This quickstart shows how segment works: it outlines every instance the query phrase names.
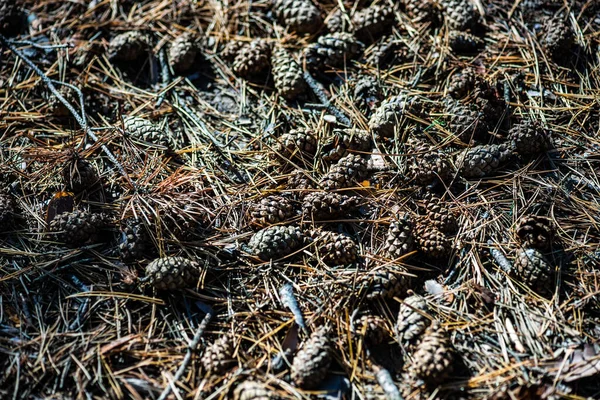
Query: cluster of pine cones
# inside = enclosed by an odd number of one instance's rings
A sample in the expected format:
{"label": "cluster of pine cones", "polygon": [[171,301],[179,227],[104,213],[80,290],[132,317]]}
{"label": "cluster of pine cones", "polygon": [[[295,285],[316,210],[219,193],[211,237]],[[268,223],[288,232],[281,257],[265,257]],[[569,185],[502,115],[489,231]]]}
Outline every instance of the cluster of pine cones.
{"label": "cluster of pine cones", "polygon": [[[195,365],[206,379],[196,393],[231,390],[229,397],[239,400],[298,398],[320,390],[367,398],[493,398],[501,392],[494,374],[523,388],[521,372],[503,370],[509,360],[542,359],[540,347],[554,358],[558,344],[531,345],[513,328],[514,296],[551,307],[558,298],[583,302],[596,287],[563,282],[562,266],[598,256],[578,253],[597,228],[577,220],[567,224],[556,215],[555,199],[562,180],[573,147],[560,124],[569,125],[569,134],[586,139],[598,134],[597,106],[580,105],[589,96],[573,94],[600,62],[590,55],[574,14],[594,25],[589,8],[578,3],[571,8],[542,0],[517,2],[457,0],[350,1],[274,0],[209,11],[189,5],[171,30],[143,28],[139,11],[150,12],[147,2],[116,1],[117,8],[92,7],[83,18],[138,15],[139,20],[99,34],[102,39],[68,49],[68,83],[92,82],[81,100],[68,85],[56,85],[56,90],[30,89],[36,97],[29,108],[43,112],[50,126],[67,126],[74,121],[57,93],[71,104],[85,104],[90,122],[111,128],[83,132],[80,144],[66,134],[32,137],[42,125],[7,127],[8,145],[1,150],[7,166],[0,168],[0,231],[7,232],[7,249],[23,247],[12,265],[34,264],[69,271],[71,253],[79,264],[110,265],[121,290],[170,300],[175,296],[213,302],[220,322],[204,338]],[[24,35],[28,11],[14,1],[0,0],[0,32],[4,36]],[[540,377],[537,386],[555,376],[522,363],[523,375]],[[490,323],[495,330],[485,339],[476,325]],[[227,96],[239,96],[239,113],[227,104]],[[247,331],[253,323],[269,331],[261,336]],[[494,349],[502,349],[488,365],[484,359]],[[526,48],[534,55],[524,60],[516,57]],[[204,35],[189,27],[202,20]],[[595,162],[582,151],[572,157]],[[574,202],[593,204],[590,195]],[[596,313],[599,302],[584,302]],[[586,325],[581,336],[592,337]],[[578,111],[566,118],[565,109]],[[43,57],[39,49],[27,53]]]}

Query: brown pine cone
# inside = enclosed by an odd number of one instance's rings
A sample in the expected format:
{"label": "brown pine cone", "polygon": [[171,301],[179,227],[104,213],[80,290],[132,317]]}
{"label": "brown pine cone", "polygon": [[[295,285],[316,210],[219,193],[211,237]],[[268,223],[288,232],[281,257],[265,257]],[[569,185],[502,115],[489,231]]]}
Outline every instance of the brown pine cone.
{"label": "brown pine cone", "polygon": [[373,42],[387,29],[394,23],[394,13],[392,7],[385,5],[372,5],[355,13],[352,19],[352,23],[354,27],[355,33],[358,38],[364,41],[368,41]]}
{"label": "brown pine cone", "polygon": [[270,66],[271,52],[271,47],[269,43],[262,39],[256,39],[241,48],[235,57],[232,64],[232,68],[236,75],[243,78],[247,78],[264,73],[264,72],[269,70]]}
{"label": "brown pine cone", "polygon": [[442,182],[447,180],[452,176],[453,170],[449,155],[421,141],[412,138],[407,142],[408,164],[408,174],[418,185],[428,185],[436,181],[441,180]]}
{"label": "brown pine cone", "polygon": [[327,374],[332,360],[332,349],[326,327],[322,327],[314,332],[299,351],[293,361],[291,372],[291,378],[295,385],[304,389],[312,389],[316,387],[323,381]]}
{"label": "brown pine cone", "polygon": [[477,11],[471,3],[470,0],[438,0],[441,6],[448,25],[451,29],[462,31],[475,28],[477,26],[479,19],[479,15]]}
{"label": "brown pine cone", "polygon": [[261,230],[253,235],[248,244],[250,251],[262,260],[267,261],[284,257],[293,253],[302,247],[305,239],[303,234],[299,228],[295,226],[273,226]]}
{"label": "brown pine cone", "polygon": [[304,54],[306,65],[312,69],[317,70],[325,66],[342,67],[345,63],[349,63],[361,50],[362,46],[352,34],[344,32],[337,32],[325,35],[318,38],[317,42],[311,44],[305,49]]}
{"label": "brown pine cone", "polygon": [[183,74],[191,69],[198,53],[198,46],[194,39],[190,33],[184,33],[176,38],[169,47],[168,54],[169,63],[171,67],[176,74]]}
{"label": "brown pine cone", "polygon": [[376,346],[385,342],[389,337],[387,330],[387,322],[382,318],[375,315],[366,314],[361,316],[352,323],[352,333],[365,341],[369,346]]}
{"label": "brown pine cone", "polygon": [[435,321],[426,331],[421,341],[413,354],[413,358],[412,371],[429,385],[440,385],[446,380],[453,369],[454,353],[450,339],[447,332]]}
{"label": "brown pine cone", "polygon": [[74,247],[96,242],[100,237],[100,232],[106,225],[107,217],[103,214],[92,213],[80,210],[70,212],[66,212],[58,215],[49,223],[48,230],[55,236],[57,241],[61,242]]}
{"label": "brown pine cone", "polygon": [[539,123],[529,120],[525,120],[520,123],[512,127],[509,132],[509,139],[514,151],[521,155],[527,156],[542,153],[550,148],[550,138],[548,132],[541,127]]}
{"label": "brown pine cone", "polygon": [[291,31],[298,33],[314,33],[318,31],[322,25],[323,21],[319,9],[309,0],[274,0],[273,11],[280,23]]}
{"label": "brown pine cone", "polygon": [[454,98],[461,98],[465,96],[470,92],[474,90],[477,80],[477,76],[472,68],[468,67],[463,69],[459,72],[453,75],[449,83],[447,90],[448,94]]}
{"label": "brown pine cone", "polygon": [[292,130],[284,134],[279,138],[277,144],[273,147],[279,156],[288,159],[295,157],[299,159],[310,159],[315,155],[318,145],[318,141],[316,133],[309,129],[292,129]]}
{"label": "brown pine cone", "polygon": [[281,96],[288,100],[293,100],[299,95],[306,91],[306,83],[303,77],[303,72],[299,64],[294,59],[290,53],[284,47],[276,46],[272,53],[272,61],[271,59],[273,78],[275,87]]}
{"label": "brown pine cone", "polygon": [[124,118],[124,124],[125,132],[135,139],[149,144],[156,145],[167,148],[173,148],[172,141],[169,135],[152,122],[143,118],[131,116]]}
{"label": "brown pine cone", "polygon": [[233,338],[229,335],[225,335],[218,338],[218,339],[205,349],[200,361],[205,371],[211,375],[219,375],[225,372],[235,361],[233,358],[234,347]]}
{"label": "brown pine cone", "polygon": [[348,151],[367,152],[371,150],[373,145],[370,134],[366,131],[351,128],[349,129],[334,129],[332,136],[327,138],[327,143],[324,144],[322,159],[328,162],[336,162],[349,154]]}
{"label": "brown pine cone", "polygon": [[487,134],[489,127],[484,114],[474,107],[469,106],[452,99],[446,99],[445,104],[445,112],[447,115],[448,129],[457,137],[462,141],[466,143],[470,143],[474,139],[481,137]]}
{"label": "brown pine cone", "polygon": [[275,400],[280,399],[275,393],[270,390],[263,384],[255,381],[248,380],[243,382],[237,386],[234,392],[234,400]]}
{"label": "brown pine cone", "polygon": [[543,29],[543,36],[540,42],[541,45],[552,58],[559,59],[568,56],[575,43],[575,35],[571,26],[563,17],[558,17],[548,20]]}
{"label": "brown pine cone", "polygon": [[402,267],[397,266],[393,269],[381,269],[375,270],[363,276],[358,285],[367,288],[366,298],[369,300],[384,299],[389,299],[395,296],[402,296],[409,288],[411,278],[405,274],[406,270]]}
{"label": "brown pine cone", "polygon": [[4,231],[9,230],[14,220],[14,216],[16,213],[16,203],[13,195],[7,190],[0,190],[0,231]]}
{"label": "brown pine cone", "polygon": [[63,170],[63,179],[68,190],[79,193],[85,190],[91,190],[100,180],[96,168],[88,161],[80,158],[76,158],[73,160],[69,161]]}
{"label": "brown pine cone", "polygon": [[464,31],[453,30],[449,32],[448,44],[452,51],[458,54],[472,54],[478,52],[481,47],[483,47],[484,43],[481,39],[476,36]]}
{"label": "brown pine cone", "polygon": [[368,174],[368,167],[367,160],[357,154],[348,154],[348,155],[339,160],[321,180],[319,184],[320,187],[326,190],[332,190],[356,186],[358,181],[359,182],[366,178]]}
{"label": "brown pine cone", "polygon": [[458,228],[458,222],[455,215],[450,211],[437,195],[430,192],[424,196],[422,207],[425,211],[425,216],[434,228],[445,234],[453,234],[457,232]]}
{"label": "brown pine cone", "polygon": [[355,197],[351,197],[337,193],[319,192],[312,192],[305,196],[303,200],[303,214],[305,219],[318,221],[327,220],[332,220],[349,214],[355,211],[358,207],[358,199]]}
{"label": "brown pine cone", "polygon": [[552,220],[546,217],[532,215],[523,217],[519,221],[516,229],[516,233],[523,245],[544,251],[549,249],[554,235],[553,223]]}
{"label": "brown pine cone", "polygon": [[120,256],[124,261],[144,259],[148,250],[147,245],[152,243],[142,221],[137,220],[133,218],[125,220],[121,229],[121,235],[119,243],[119,250]]}
{"label": "brown pine cone", "polygon": [[425,218],[421,217],[417,221],[415,225],[414,234],[416,240],[417,246],[422,253],[429,257],[436,258],[445,258],[452,252],[452,241],[443,233],[436,228]]}
{"label": "brown pine cone", "polygon": [[415,245],[412,230],[413,229],[412,222],[408,214],[401,213],[397,216],[395,221],[390,224],[385,241],[383,246],[383,250],[389,258],[394,259],[399,258],[412,251],[413,251]]}
{"label": "brown pine cone", "polygon": [[456,164],[461,167],[461,171],[465,178],[481,178],[490,175],[506,162],[511,155],[511,151],[505,144],[500,145],[481,145],[465,150],[458,158]]}
{"label": "brown pine cone", "polygon": [[554,283],[553,276],[554,270],[542,253],[535,249],[530,248],[519,251],[514,263],[515,273],[516,277],[527,286],[537,293],[544,296],[551,296],[554,291]]}
{"label": "brown pine cone", "polygon": [[396,328],[396,333],[399,343],[404,346],[417,343],[431,323],[431,319],[427,317],[429,309],[423,297],[416,295],[412,295],[404,299],[403,303],[400,306]]}
{"label": "brown pine cone", "polygon": [[417,101],[409,99],[407,96],[401,95],[388,98],[378,107],[372,115],[369,121],[369,128],[377,136],[389,138],[393,138],[395,131],[401,128],[406,117],[406,114],[418,114],[420,111],[420,107]]}
{"label": "brown pine cone", "polygon": [[288,199],[279,195],[272,195],[261,199],[251,204],[249,208],[249,213],[252,219],[252,223],[261,226],[266,226],[275,224],[286,221],[294,216],[295,212],[293,203]]}
{"label": "brown pine cone", "polygon": [[296,198],[303,198],[310,190],[315,188],[316,186],[313,180],[311,179],[309,174],[301,170],[295,170],[290,173],[287,182],[286,189],[297,195]]}
{"label": "brown pine cone", "polygon": [[356,261],[359,255],[358,245],[349,236],[333,232],[325,231],[311,231],[309,235],[313,238],[313,242],[316,247],[315,250],[318,258],[326,264],[335,266],[336,265],[349,265]]}
{"label": "brown pine cone", "polygon": [[151,48],[151,41],[149,36],[144,33],[137,31],[129,31],[120,34],[111,39],[108,49],[108,56],[111,61],[124,62],[133,62],[145,57]]}
{"label": "brown pine cone", "polygon": [[197,262],[183,257],[166,257],[156,259],[147,265],[145,271],[145,277],[139,280],[144,283],[147,282],[158,290],[179,290],[195,286],[201,271],[200,266]]}

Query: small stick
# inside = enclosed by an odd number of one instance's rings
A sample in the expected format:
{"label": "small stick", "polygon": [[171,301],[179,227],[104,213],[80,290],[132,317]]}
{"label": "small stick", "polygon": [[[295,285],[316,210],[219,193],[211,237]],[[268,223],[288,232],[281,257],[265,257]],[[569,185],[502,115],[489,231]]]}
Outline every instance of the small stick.
{"label": "small stick", "polygon": [[384,391],[387,400],[401,400],[403,399],[397,387],[394,383],[392,376],[388,370],[376,364],[373,364],[373,368],[375,373],[376,379],[379,384]]}
{"label": "small stick", "polygon": [[188,346],[188,348],[185,356],[173,379],[162,392],[158,400],[165,400],[172,390],[176,390],[175,384],[183,375],[192,358],[192,355],[198,345],[201,338],[205,330],[213,316],[213,313],[211,309],[205,316],[198,327],[193,339]]}
{"label": "small stick", "polygon": [[[500,267],[502,268],[502,270],[509,274],[512,269],[512,265],[509,260],[505,257],[503,253],[494,247],[490,248],[490,252],[492,256]],[[487,241],[490,246],[494,246],[493,242],[490,240]]]}
{"label": "small stick", "polygon": [[280,288],[279,292],[283,304],[290,309],[294,316],[296,322],[306,333],[307,329],[302,312],[296,299],[293,292],[293,287],[291,283],[286,283]]}
{"label": "small stick", "polygon": [[327,97],[321,84],[316,81],[310,74],[308,71],[304,71],[303,76],[308,85],[323,104],[337,119],[345,125],[350,126],[352,125],[350,119],[339,110],[339,109],[332,105]]}

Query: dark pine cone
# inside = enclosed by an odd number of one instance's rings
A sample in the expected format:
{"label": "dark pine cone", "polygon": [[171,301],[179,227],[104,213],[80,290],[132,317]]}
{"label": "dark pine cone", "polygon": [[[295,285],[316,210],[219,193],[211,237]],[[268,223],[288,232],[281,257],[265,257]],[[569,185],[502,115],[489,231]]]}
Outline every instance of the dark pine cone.
{"label": "dark pine cone", "polygon": [[273,9],[275,15],[283,26],[287,27],[290,30],[299,33],[314,33],[319,30],[323,23],[319,9],[309,0],[274,0]]}
{"label": "dark pine cone", "polygon": [[286,189],[288,190],[298,198],[300,199],[304,197],[310,190],[315,188],[315,184],[308,173],[301,170],[295,170],[290,173],[287,182]]}
{"label": "dark pine cone", "polygon": [[311,236],[314,241],[316,254],[320,260],[329,265],[348,265],[356,261],[359,254],[359,250],[357,244],[349,236],[333,232],[323,231],[312,231]]}
{"label": "dark pine cone", "polygon": [[77,158],[67,163],[67,164],[63,170],[63,178],[68,189],[76,193],[79,193],[85,190],[90,190],[98,183],[100,179],[95,167],[88,161],[83,159]]}
{"label": "dark pine cone", "polygon": [[237,386],[234,392],[234,400],[275,400],[280,398],[270,390],[263,384],[255,381],[248,380],[243,382]]}
{"label": "dark pine cone", "polygon": [[416,350],[413,354],[413,362],[412,369],[416,375],[423,379],[429,385],[440,385],[446,380],[453,369],[454,353],[448,333],[435,321],[426,331],[421,342],[417,346]]}
{"label": "dark pine cone", "polygon": [[544,296],[551,296],[554,291],[553,269],[541,252],[533,248],[530,248],[519,251],[514,263],[515,271],[515,275],[527,286],[537,293]]}
{"label": "dark pine cone", "polygon": [[350,24],[350,20],[347,14],[343,12],[340,8],[336,8],[328,17],[325,22],[327,29],[330,33],[339,32],[349,32],[352,30]]}
{"label": "dark pine cone", "polygon": [[414,249],[414,238],[412,232],[413,226],[408,214],[400,214],[395,221],[390,224],[385,241],[383,246],[383,250],[390,259],[397,259],[410,252]]}
{"label": "dark pine cone", "polygon": [[337,32],[319,37],[316,43],[312,43],[305,49],[304,56],[308,67],[317,70],[325,66],[341,67],[355,57],[363,47],[352,34],[344,32]]}
{"label": "dark pine cone", "polygon": [[356,36],[360,39],[366,42],[374,42],[384,31],[390,27],[394,20],[394,13],[392,8],[387,5],[372,5],[355,13],[352,19],[352,23],[354,27]]}
{"label": "dark pine cone", "polygon": [[445,111],[447,115],[448,126],[449,130],[461,140],[466,143],[470,143],[474,139],[480,138],[487,134],[489,127],[484,114],[476,108],[468,105],[465,105],[453,99],[446,99],[445,106]]}
{"label": "dark pine cone", "polygon": [[414,114],[418,114],[420,110],[418,102],[409,99],[403,95],[389,97],[378,107],[372,115],[369,121],[369,127],[373,133],[380,137],[393,138],[395,131],[401,128],[407,113]]}
{"label": "dark pine cone", "polygon": [[91,213],[83,210],[75,210],[77,211],[67,212],[57,215],[49,224],[49,232],[55,235],[57,241],[64,243],[70,246],[78,246],[95,242],[99,240],[100,236],[100,232],[106,225],[106,216],[102,214]]}
{"label": "dark pine cone", "polygon": [[108,56],[112,61],[123,62],[129,62],[136,61],[146,56],[151,47],[151,39],[145,34],[138,31],[129,31],[116,36],[110,41],[108,49]]}
{"label": "dark pine cone", "polygon": [[183,74],[191,69],[198,53],[198,47],[193,37],[188,33],[184,33],[176,38],[170,46],[168,52],[168,56],[171,67],[176,74]]}
{"label": "dark pine cone", "polygon": [[7,190],[0,190],[0,230],[3,231],[8,230],[11,226],[14,220],[14,216],[16,212],[16,205],[15,200],[12,194]]}
{"label": "dark pine cone", "polygon": [[423,254],[429,257],[436,258],[444,258],[448,256],[452,250],[452,241],[447,236],[432,225],[427,218],[420,217],[416,223],[414,233],[417,245]]}
{"label": "dark pine cone", "polygon": [[474,90],[477,80],[477,76],[472,68],[468,67],[453,75],[449,83],[447,91],[448,91],[448,94],[454,98],[461,98],[467,95]]}
{"label": "dark pine cone", "polygon": [[336,193],[320,192],[312,192],[305,196],[303,200],[303,214],[305,219],[318,221],[323,220],[332,220],[349,214],[355,211],[358,207],[358,199],[356,198]]}
{"label": "dark pine cone", "polygon": [[336,162],[349,154],[348,151],[369,152],[372,148],[373,144],[370,134],[366,131],[350,128],[348,129],[334,129],[332,136],[327,138],[327,142],[324,146],[322,158],[324,161],[331,162]]}
{"label": "dark pine cone", "polygon": [[145,271],[147,275],[140,281],[147,282],[158,290],[179,290],[195,286],[200,274],[200,267],[198,263],[183,257],[166,257],[157,259],[148,264]]}
{"label": "dark pine cone", "polygon": [[10,36],[17,33],[21,26],[22,17],[22,13],[19,6],[17,1],[13,0],[0,0],[0,33]]}
{"label": "dark pine cone", "polygon": [[481,178],[490,175],[506,162],[511,155],[511,151],[505,144],[500,145],[480,145],[464,151],[457,159],[457,165],[461,166],[461,170],[465,178]]}
{"label": "dark pine cone", "polygon": [[306,84],[303,77],[303,72],[300,66],[288,51],[282,47],[276,46],[272,53],[272,70],[275,87],[281,96],[288,100],[293,100],[299,95],[303,93],[306,89]]}
{"label": "dark pine cone", "polygon": [[479,20],[479,16],[473,5],[471,4],[470,0],[440,0],[439,2],[442,7],[443,12],[449,27],[461,31],[475,28],[477,25]]}
{"label": "dark pine cone", "polygon": [[388,299],[405,294],[408,289],[411,282],[411,278],[405,274],[406,270],[402,267],[397,266],[393,269],[380,269],[374,270],[363,276],[358,285],[367,288],[366,298],[369,300],[384,299]]}
{"label": "dark pine cone", "polygon": [[320,329],[314,332],[299,351],[293,361],[291,372],[291,378],[296,385],[304,389],[311,389],[317,387],[327,375],[332,359],[332,350],[327,331],[323,326]]}
{"label": "dark pine cone", "polygon": [[389,337],[386,321],[381,317],[374,315],[367,314],[361,316],[353,322],[352,327],[353,328],[352,333],[357,336],[363,338],[368,345],[376,346],[385,342]]}
{"label": "dark pine cone", "polygon": [[528,247],[532,247],[543,251],[548,250],[550,247],[554,232],[552,220],[546,217],[538,216],[525,216],[519,220],[516,231],[517,235],[523,244]]}
{"label": "dark pine cone", "polygon": [[204,353],[200,361],[205,371],[214,376],[224,372],[233,364],[234,360],[233,358],[234,346],[232,337],[228,335],[225,335],[218,338],[216,341],[206,348]]}
{"label": "dark pine cone", "polygon": [[119,243],[119,250],[121,259],[125,261],[142,259],[147,255],[148,247],[152,243],[142,221],[136,220],[133,217],[126,220],[121,229],[121,235]]}
{"label": "dark pine cone", "polygon": [[449,46],[455,53],[460,54],[472,54],[478,52],[484,43],[481,39],[467,32],[454,30],[449,32],[449,36],[448,41]]}
{"label": "dark pine cone", "polygon": [[135,139],[139,140],[146,143],[156,145],[167,148],[172,148],[172,141],[168,134],[162,130],[152,122],[143,118],[130,116],[124,119],[124,124],[125,132]]}
{"label": "dark pine cone", "polygon": [[267,226],[286,221],[294,216],[295,212],[293,203],[288,199],[279,195],[271,195],[254,202],[249,208],[249,212],[252,218],[253,223],[260,226]]}
{"label": "dark pine cone", "polygon": [[563,17],[558,17],[549,20],[545,25],[543,36],[540,43],[545,50],[555,59],[559,59],[568,56],[575,42],[575,35],[571,26]]}
{"label": "dark pine cone", "polygon": [[435,25],[439,23],[438,12],[435,0],[403,0],[404,5],[406,14],[415,22],[430,22]]}
{"label": "dark pine cone", "polygon": [[438,180],[445,181],[452,176],[453,169],[447,154],[419,140],[411,138],[407,143],[408,157],[408,174],[418,185],[428,185]]}
{"label": "dark pine cone", "polygon": [[284,257],[289,255],[301,248],[304,243],[304,236],[299,228],[294,226],[275,226],[263,229],[253,235],[248,244],[250,251],[262,260],[267,261]]}
{"label": "dark pine cone", "polygon": [[450,211],[438,196],[430,192],[424,196],[422,206],[425,211],[426,218],[427,218],[433,227],[446,234],[454,234],[458,229],[458,222],[455,215]]}
{"label": "dark pine cone", "polygon": [[514,151],[523,156],[534,155],[545,152],[550,146],[550,140],[548,132],[542,128],[539,123],[529,120],[525,120],[520,123],[512,127],[509,132],[509,139],[514,150]]}
{"label": "dark pine cone", "polygon": [[337,164],[333,165],[330,170],[322,179],[319,184],[320,187],[326,190],[333,190],[355,186],[368,175],[368,167],[367,160],[357,154],[348,154],[348,155],[339,160]]}
{"label": "dark pine cone", "polygon": [[400,306],[396,328],[396,333],[398,341],[401,345],[405,346],[417,343],[431,323],[431,321],[427,316],[429,312],[429,309],[423,297],[416,295],[412,295],[407,297]]}
{"label": "dark pine cone", "polygon": [[277,143],[274,147],[278,155],[286,159],[290,159],[294,157],[298,159],[311,159],[315,154],[317,150],[318,142],[317,136],[315,132],[309,129],[294,129],[284,134],[277,140]]}
{"label": "dark pine cone", "polygon": [[247,78],[264,73],[266,71],[270,68],[271,50],[270,44],[264,40],[260,39],[256,39],[241,48],[237,54],[232,64],[233,71],[239,76],[243,78]]}

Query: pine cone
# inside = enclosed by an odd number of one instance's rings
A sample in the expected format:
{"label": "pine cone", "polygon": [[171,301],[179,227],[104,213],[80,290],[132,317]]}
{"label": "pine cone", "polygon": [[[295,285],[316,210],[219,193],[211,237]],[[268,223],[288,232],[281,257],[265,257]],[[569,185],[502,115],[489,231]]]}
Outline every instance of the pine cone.
{"label": "pine cone", "polygon": [[383,69],[391,62],[394,61],[395,56],[400,59],[405,59],[406,55],[405,47],[402,47],[399,43],[394,40],[393,36],[389,36],[383,38],[376,44],[368,48],[365,52],[364,58],[366,64]]}
{"label": "pine cone", "polygon": [[530,247],[544,251],[545,250],[549,250],[554,233],[552,220],[546,217],[538,216],[525,216],[519,220],[516,231],[517,235],[523,244]]}
{"label": "pine cone", "polygon": [[360,152],[367,152],[371,150],[373,145],[370,134],[366,131],[351,128],[349,129],[334,129],[333,134],[324,145],[322,159],[328,162],[335,162],[339,161],[345,156],[349,155],[348,150]]}
{"label": "pine cone", "polygon": [[4,35],[10,36],[14,34],[19,30],[20,26],[20,22],[22,19],[22,13],[19,6],[17,5],[17,1],[13,0],[0,0],[0,32]]}
{"label": "pine cone", "polygon": [[172,142],[168,134],[160,129],[152,122],[143,118],[130,116],[124,119],[124,123],[125,131],[135,139],[154,145],[156,145],[167,148],[172,148]]}
{"label": "pine cone", "polygon": [[313,181],[305,171],[299,170],[294,170],[288,177],[286,189],[292,191],[298,195],[297,198],[302,198],[310,189],[314,189],[315,185]]}
{"label": "pine cone", "polygon": [[340,8],[336,8],[327,18],[325,22],[327,29],[330,33],[341,32],[350,32],[351,30],[350,20],[347,14],[344,13]]}
{"label": "pine cone", "polygon": [[406,271],[403,267],[396,266],[394,271],[390,269],[381,269],[372,271],[362,277],[359,287],[362,286],[368,289],[366,296],[367,300],[388,299],[405,294],[409,287],[411,281],[410,277],[404,274]]}
{"label": "pine cone", "polygon": [[400,306],[396,328],[396,332],[399,343],[404,346],[417,343],[431,323],[431,320],[425,316],[429,313],[429,309],[424,299],[418,295],[412,295],[404,299],[403,303]]}
{"label": "pine cone", "polygon": [[453,368],[454,354],[449,336],[445,330],[435,321],[426,331],[421,342],[418,344],[413,356],[413,360],[412,371],[430,385],[439,385],[446,379],[447,379]]}
{"label": "pine cone", "polygon": [[233,364],[234,360],[233,358],[234,346],[232,337],[228,335],[225,335],[220,337],[213,343],[205,349],[200,361],[205,371],[211,375],[219,375],[223,373]]}
{"label": "pine cone", "polygon": [[359,53],[362,47],[361,45],[352,34],[343,32],[337,32],[319,37],[316,43],[311,43],[305,50],[304,55],[307,67],[317,70],[327,65],[335,67],[342,66],[347,63]]}
{"label": "pine cone", "polygon": [[222,59],[228,63],[232,64],[239,53],[240,53],[246,44],[246,43],[239,41],[230,41],[225,45],[220,54]]}
{"label": "pine cone", "polygon": [[389,258],[394,259],[400,258],[414,249],[414,238],[412,232],[412,222],[408,214],[399,214],[396,221],[395,221],[390,224],[385,241],[383,246],[383,250]]}
{"label": "pine cone", "polygon": [[331,220],[350,214],[358,208],[358,199],[356,198],[336,193],[318,192],[312,192],[304,197],[302,206],[305,219],[318,221],[321,220]]}
{"label": "pine cone", "polygon": [[474,28],[478,25],[479,15],[469,0],[441,0],[440,2],[444,15],[449,27],[456,30],[463,31]]}
{"label": "pine cone", "polygon": [[362,338],[369,346],[376,346],[385,342],[389,337],[387,330],[387,325],[384,319],[378,316],[366,314],[361,316],[353,322],[352,333],[357,336]]}
{"label": "pine cone", "polygon": [[272,53],[272,70],[275,87],[281,96],[288,100],[293,100],[299,95],[303,93],[306,89],[306,84],[303,77],[303,71],[299,65],[288,51],[282,47],[277,46]]}
{"label": "pine cone", "polygon": [[12,194],[7,190],[0,190],[0,231],[4,231],[8,230],[11,226],[14,220],[14,216],[16,213],[16,203],[14,198]]}
{"label": "pine cone", "polygon": [[431,224],[426,218],[421,217],[417,220],[414,231],[414,234],[418,248],[428,257],[437,258],[444,258],[448,256],[452,250],[452,242],[448,237],[433,226]]}
{"label": "pine cone", "polygon": [[296,386],[305,389],[311,389],[316,388],[327,375],[332,359],[332,347],[326,329],[323,327],[314,332],[299,351],[293,361],[291,372],[291,378]]}
{"label": "pine cone", "polygon": [[356,154],[348,154],[348,155],[339,160],[322,179],[319,184],[320,187],[326,190],[332,190],[354,186],[360,181],[367,177],[368,173],[368,169],[367,160]]}
{"label": "pine cone", "polygon": [[323,23],[319,9],[309,0],[274,0],[273,10],[280,23],[291,31],[298,33],[314,33],[319,30]]}
{"label": "pine cone", "polygon": [[147,249],[147,244],[151,243],[145,228],[143,222],[132,218],[126,220],[121,229],[121,235],[119,243],[119,248],[120,256],[124,261],[133,260],[138,260],[146,257]]}
{"label": "pine cone", "polygon": [[252,218],[252,223],[261,226],[266,226],[271,225],[285,221],[293,217],[295,213],[294,206],[290,200],[279,195],[271,195],[253,203],[249,208],[249,212]]}
{"label": "pine cone", "polygon": [[191,69],[198,53],[198,47],[190,33],[184,33],[176,38],[169,47],[168,56],[171,67],[176,74],[181,74],[186,72]]}
{"label": "pine cone", "polygon": [[57,215],[49,224],[48,230],[55,235],[57,241],[64,243],[71,246],[78,246],[95,242],[100,238],[99,231],[106,226],[106,216],[102,214],[98,214],[80,210],[62,213]]}
{"label": "pine cone", "polygon": [[146,276],[140,280],[143,282],[148,282],[158,290],[179,290],[194,286],[196,283],[200,274],[200,267],[198,263],[183,257],[165,257],[156,259],[147,265],[145,270]]}
{"label": "pine cone", "polygon": [[249,380],[243,382],[237,386],[234,392],[234,400],[275,400],[280,398],[277,396],[264,385],[258,382]]}
{"label": "pine cone", "polygon": [[477,76],[472,68],[468,67],[453,75],[449,83],[447,91],[448,91],[448,94],[454,98],[461,98],[465,96],[474,89],[477,80]]}
{"label": "pine cone", "polygon": [[422,142],[411,138],[407,144],[407,148],[409,156],[408,165],[408,174],[418,185],[428,185],[438,180],[445,181],[451,177],[453,170],[448,155],[442,151],[437,149]]}
{"label": "pine cone", "polygon": [[546,296],[550,296],[554,292],[553,269],[547,260],[540,251],[532,248],[520,250],[514,262],[515,274],[519,280],[538,294]]}
{"label": "pine cone", "polygon": [[273,226],[262,230],[254,234],[250,240],[248,246],[252,253],[264,261],[281,258],[289,255],[301,248],[304,242],[304,236],[299,228],[295,226]]}
{"label": "pine cone", "polygon": [[484,43],[481,39],[467,32],[454,30],[449,32],[449,38],[448,42],[449,46],[455,53],[460,54],[472,54],[478,52]]}
{"label": "pine cone", "polygon": [[458,222],[455,215],[448,209],[438,196],[430,192],[424,196],[424,200],[422,207],[425,211],[427,220],[432,224],[430,225],[445,234],[453,234],[457,232],[458,228]]}
{"label": "pine cone", "polygon": [[509,132],[509,139],[514,150],[516,152],[521,155],[527,156],[542,153],[549,149],[550,145],[550,139],[548,133],[537,123],[530,120],[525,120],[520,123],[512,127]]}
{"label": "pine cone", "polygon": [[111,61],[123,62],[123,63],[136,61],[144,57],[150,51],[151,41],[147,35],[138,31],[129,31],[116,36],[110,41],[108,49],[108,56]]}
{"label": "pine cone", "polygon": [[511,152],[506,145],[480,145],[464,151],[457,159],[457,165],[462,166],[461,170],[465,178],[481,178],[491,174],[507,161],[511,154]]}
{"label": "pine cone", "polygon": [[317,150],[318,142],[317,136],[314,131],[307,129],[294,129],[284,134],[278,139],[278,143],[274,147],[279,156],[289,159],[295,157],[300,159],[305,158],[312,158],[315,154]]}
{"label": "pine cone", "polygon": [[478,138],[487,134],[489,128],[484,114],[475,108],[461,103],[452,99],[446,99],[445,109],[446,115],[447,113],[448,128],[452,133],[462,141],[466,143],[471,142],[474,138]]}
{"label": "pine cone", "polygon": [[77,158],[77,159],[70,161],[63,170],[63,178],[68,189],[76,193],[79,193],[85,190],[90,190],[98,183],[100,179],[95,167],[88,161],[83,159]]}
{"label": "pine cone", "polygon": [[393,138],[396,129],[400,129],[402,127],[402,123],[407,113],[414,114],[418,114],[420,108],[417,102],[413,100],[409,100],[405,95],[400,95],[387,98],[375,111],[369,121],[369,127],[373,133],[381,137]]}
{"label": "pine cone", "polygon": [[270,68],[271,48],[269,43],[261,39],[256,39],[241,48],[237,54],[232,64],[233,71],[239,76],[243,78],[246,78],[263,73]]}
{"label": "pine cone", "polygon": [[325,231],[312,231],[311,236],[314,240],[318,257],[326,264],[334,266],[339,265],[347,265],[351,264],[357,260],[359,254],[359,250],[357,244],[349,236],[337,233]]}
{"label": "pine cone", "polygon": [[435,25],[439,22],[437,9],[435,0],[403,0],[405,7],[405,11],[408,16],[415,22],[430,22]]}
{"label": "pine cone", "polygon": [[575,42],[575,36],[570,24],[567,23],[564,18],[560,17],[550,19],[545,25],[543,32],[543,36],[540,42],[541,45],[552,58],[559,59],[568,56]]}
{"label": "pine cone", "polygon": [[393,24],[394,18],[393,10],[390,6],[372,5],[355,13],[352,19],[352,23],[354,27],[356,36],[362,40],[368,40],[372,42],[376,40],[381,34]]}

